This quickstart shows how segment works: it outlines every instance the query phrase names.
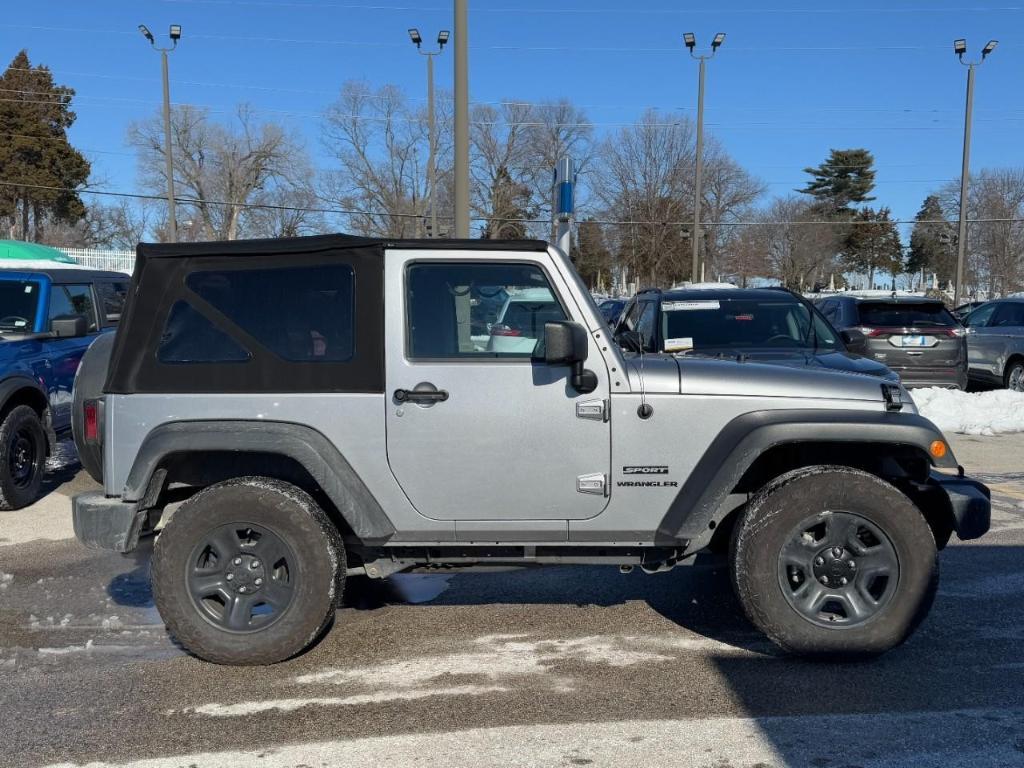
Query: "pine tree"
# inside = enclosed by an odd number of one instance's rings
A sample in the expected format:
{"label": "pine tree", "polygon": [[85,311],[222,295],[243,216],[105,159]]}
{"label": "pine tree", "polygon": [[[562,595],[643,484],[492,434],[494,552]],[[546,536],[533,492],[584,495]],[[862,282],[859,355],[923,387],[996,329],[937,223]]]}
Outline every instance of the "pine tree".
{"label": "pine tree", "polygon": [[927,195],[916,217],[910,240],[910,253],[907,264],[907,271],[914,273],[923,270],[936,273],[941,280],[953,280],[956,262],[955,244],[956,236],[953,224],[946,221],[939,197],[935,195]]}
{"label": "pine tree", "polygon": [[831,148],[829,158],[818,167],[806,167],[803,171],[814,178],[808,181],[806,187],[797,191],[814,197],[825,214],[830,215],[852,214],[849,206],[874,200],[870,195],[875,185],[874,157],[868,150],[861,148],[839,150]]}
{"label": "pine tree", "polygon": [[881,271],[894,275],[903,271],[902,247],[898,230],[896,224],[892,221],[890,209],[884,207],[876,211],[866,207],[853,214],[853,223],[842,254],[845,268],[851,271],[867,272],[869,280],[869,286],[873,287],[875,271]]}
{"label": "pine tree", "polygon": [[12,230],[25,240],[40,240],[46,220],[54,220],[73,224],[85,216],[85,207],[76,189],[87,181],[91,165],[68,141],[66,132],[77,117],[70,107],[75,90],[54,84],[51,72],[44,66],[32,67],[26,50],[21,50],[0,78],[0,216],[13,222]]}

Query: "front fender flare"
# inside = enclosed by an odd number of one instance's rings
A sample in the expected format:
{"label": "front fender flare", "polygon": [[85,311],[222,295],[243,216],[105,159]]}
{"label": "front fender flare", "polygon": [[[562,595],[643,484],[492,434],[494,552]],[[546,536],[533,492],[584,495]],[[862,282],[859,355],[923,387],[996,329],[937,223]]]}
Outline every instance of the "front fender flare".
{"label": "front fender flare", "polygon": [[200,453],[207,451],[250,452],[276,454],[293,459],[303,467],[334,504],[355,535],[365,544],[380,544],[392,537],[396,530],[376,499],[337,448],[323,435],[310,427],[290,422],[229,420],[225,421],[179,421],[162,424],[151,431],[141,445],[127,479],[122,497],[125,501],[134,502],[144,498],[157,468],[163,459],[177,453]]}
{"label": "front fender flare", "polygon": [[[928,456],[931,441],[945,439],[932,421],[916,414],[866,410],[803,409],[750,412],[736,417],[726,425],[705,452],[678,493],[658,526],[655,541],[663,544],[680,540],[705,541],[713,524],[729,510],[723,509],[727,497],[757,458],[768,449],[787,443],[867,443],[909,446],[920,449]],[[954,468],[958,466],[950,448],[942,459],[932,459],[933,467]]]}

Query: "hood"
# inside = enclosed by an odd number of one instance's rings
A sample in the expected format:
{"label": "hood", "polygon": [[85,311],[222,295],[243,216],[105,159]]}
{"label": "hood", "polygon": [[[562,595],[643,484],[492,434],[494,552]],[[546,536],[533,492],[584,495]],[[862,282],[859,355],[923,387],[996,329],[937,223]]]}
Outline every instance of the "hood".
{"label": "hood", "polygon": [[748,361],[801,368],[830,370],[874,376],[891,381],[898,381],[898,376],[885,365],[874,360],[842,351],[834,351],[820,350],[816,353],[806,350],[750,348],[740,349],[704,350],[703,355],[715,357],[720,352],[727,358],[734,358],[741,353]]}
{"label": "hood", "polygon": [[[684,394],[746,397],[776,397],[873,401],[883,402],[880,376],[873,375],[851,375],[850,371],[830,368],[820,364],[782,364],[758,361],[748,358],[741,362],[733,358],[720,359],[694,356],[675,356],[662,354],[645,354],[642,365],[639,355],[629,355],[626,364],[631,391],[640,392],[642,368],[643,389],[648,393],[680,393]],[[856,364],[857,358],[849,358],[849,362]]]}

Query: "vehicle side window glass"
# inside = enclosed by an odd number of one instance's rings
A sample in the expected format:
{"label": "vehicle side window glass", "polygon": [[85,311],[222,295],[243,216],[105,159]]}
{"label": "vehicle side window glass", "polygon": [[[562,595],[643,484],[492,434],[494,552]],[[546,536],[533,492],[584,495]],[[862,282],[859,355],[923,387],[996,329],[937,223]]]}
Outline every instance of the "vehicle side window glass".
{"label": "vehicle side window glass", "polygon": [[187,287],[223,314],[232,322],[277,356],[292,362],[343,362],[352,359],[355,348],[354,310],[355,296],[354,273],[349,265],[327,265],[246,270],[204,271],[191,273],[186,280]]}
{"label": "vehicle side window glass", "polygon": [[837,318],[837,314],[838,306],[837,302],[831,301],[825,301],[820,306],[820,310],[826,319],[831,322],[835,322]]}
{"label": "vehicle side window glass", "polygon": [[963,324],[969,327],[983,327],[987,325],[993,314],[1000,305],[994,303],[981,306],[973,311],[964,319]]}
{"label": "vehicle side window glass", "polygon": [[626,310],[621,321],[624,330],[636,330],[642,306],[639,301],[634,301]]}
{"label": "vehicle side window glass", "polygon": [[157,353],[158,360],[163,363],[208,363],[241,362],[247,361],[251,357],[249,352],[186,302],[179,301],[174,304],[169,313]]}
{"label": "vehicle side window glass", "polygon": [[95,332],[97,328],[97,321],[91,286],[87,285],[53,285],[51,289],[50,304],[48,316],[50,321],[58,317],[72,315],[80,315],[86,318],[88,332]]}
{"label": "vehicle side window glass", "polygon": [[1011,302],[1007,302],[999,305],[994,314],[991,325],[995,327],[1011,327],[1024,326],[1024,303]]}
{"label": "vehicle side window glass", "polygon": [[406,280],[407,354],[410,360],[448,358],[528,358],[542,354],[545,323],[568,319],[543,271],[534,264],[457,263],[415,263],[407,268]]}
{"label": "vehicle side window glass", "polygon": [[644,350],[649,352],[654,351],[656,330],[657,306],[656,302],[643,302],[638,305],[642,307],[639,319],[635,330],[640,334],[643,340]]}
{"label": "vehicle side window glass", "polygon": [[21,333],[33,331],[37,315],[39,298],[42,292],[39,283],[34,281],[10,280],[0,280],[0,333],[8,332]]}
{"label": "vehicle side window glass", "polygon": [[128,286],[127,282],[98,282],[96,286],[99,302],[105,326],[116,325],[120,319],[127,296]]}

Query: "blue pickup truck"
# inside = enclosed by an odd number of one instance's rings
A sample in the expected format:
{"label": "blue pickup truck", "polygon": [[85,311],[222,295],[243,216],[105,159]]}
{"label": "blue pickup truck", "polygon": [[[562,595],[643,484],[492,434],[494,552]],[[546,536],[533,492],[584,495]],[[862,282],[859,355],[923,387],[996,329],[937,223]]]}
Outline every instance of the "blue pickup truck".
{"label": "blue pickup truck", "polygon": [[97,336],[116,327],[130,282],[126,274],[81,268],[63,263],[20,262],[5,260],[0,267],[0,510],[17,509],[31,504],[39,494],[47,458],[56,442],[70,431],[73,381],[83,354]]}

